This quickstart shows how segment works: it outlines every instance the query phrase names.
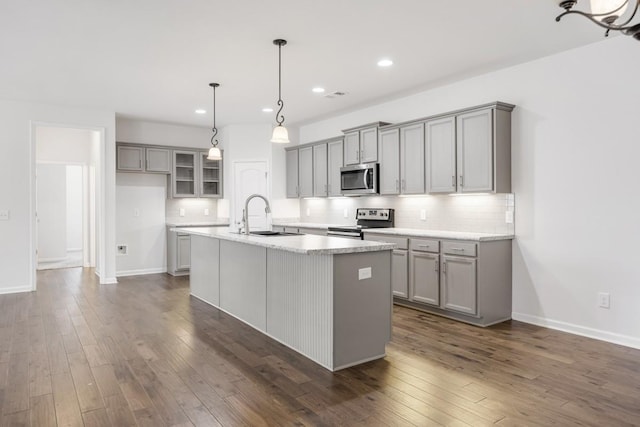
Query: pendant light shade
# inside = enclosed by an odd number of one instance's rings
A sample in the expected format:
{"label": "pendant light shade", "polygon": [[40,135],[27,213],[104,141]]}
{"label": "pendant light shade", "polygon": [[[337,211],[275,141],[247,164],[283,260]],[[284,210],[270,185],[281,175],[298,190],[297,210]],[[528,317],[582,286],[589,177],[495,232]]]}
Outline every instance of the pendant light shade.
{"label": "pendant light shade", "polygon": [[278,46],[279,57],[278,64],[279,96],[277,104],[280,107],[276,115],[277,126],[273,130],[271,141],[273,143],[289,143],[288,133],[287,129],[283,125],[284,121],[284,117],[281,113],[284,105],[281,94],[281,50],[282,46],[286,45],[287,41],[283,39],[277,39],[272,42]]}
{"label": "pendant light shade", "polygon": [[270,142],[275,143],[289,143],[288,131],[287,130],[284,126],[280,125],[279,125],[275,127],[274,126],[272,137],[270,141]]}
{"label": "pendant light shade", "polygon": [[222,159],[221,150],[217,147],[213,147],[209,149],[209,150],[207,158],[209,160],[220,160]]}
{"label": "pendant light shade", "polygon": [[221,150],[217,147],[219,142],[216,138],[218,131],[216,127],[216,88],[220,86],[218,83],[210,83],[209,86],[213,88],[213,126],[212,130],[213,134],[211,138],[211,144],[212,146],[209,150],[207,158],[209,160],[222,160],[222,155]]}
{"label": "pendant light shade", "polygon": [[597,25],[605,29],[605,37],[612,31],[618,31],[635,39],[640,41],[640,21],[637,19],[640,8],[640,0],[590,0],[588,10],[573,9],[578,5],[578,0],[556,0],[559,6],[565,10],[556,17],[556,21],[560,21],[565,15],[579,15],[588,19]]}

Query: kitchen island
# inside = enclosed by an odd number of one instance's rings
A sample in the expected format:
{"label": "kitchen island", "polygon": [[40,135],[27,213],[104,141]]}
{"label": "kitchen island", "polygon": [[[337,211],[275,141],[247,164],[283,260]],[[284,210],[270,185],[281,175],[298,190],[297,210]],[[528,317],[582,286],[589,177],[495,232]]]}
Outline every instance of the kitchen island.
{"label": "kitchen island", "polygon": [[193,296],[233,316],[332,371],[384,357],[386,344],[391,336],[392,293],[391,288],[391,251],[395,248],[394,244],[312,235],[289,235],[267,236],[237,234],[225,229],[210,227],[181,230],[191,235],[191,264],[190,287]]}

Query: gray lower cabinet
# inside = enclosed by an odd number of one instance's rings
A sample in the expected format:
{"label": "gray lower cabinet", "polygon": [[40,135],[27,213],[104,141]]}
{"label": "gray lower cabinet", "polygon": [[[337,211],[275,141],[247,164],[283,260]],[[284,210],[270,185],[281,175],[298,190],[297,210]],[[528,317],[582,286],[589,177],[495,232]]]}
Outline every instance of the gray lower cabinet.
{"label": "gray lower cabinet", "polygon": [[299,168],[298,153],[298,149],[291,149],[286,151],[286,198],[295,198],[299,197],[299,187],[298,178]]}
{"label": "gray lower cabinet", "polygon": [[167,272],[172,275],[176,276],[189,274],[189,271],[191,263],[191,236],[188,234],[169,230],[167,236]]}
{"label": "gray lower cabinet", "polygon": [[462,257],[443,255],[442,266],[442,287],[443,293],[442,306],[446,309],[468,314],[476,314],[477,310],[477,305],[476,294],[477,288],[476,259],[469,257]]}
{"label": "gray lower cabinet", "polygon": [[[488,326],[511,318],[512,290],[511,286],[512,270],[511,240],[479,241],[481,242],[420,238],[405,236],[389,236],[365,231],[365,240],[389,242],[399,244],[393,255],[392,272],[394,303],[403,305],[480,326]],[[408,263],[402,260],[408,257]]]}

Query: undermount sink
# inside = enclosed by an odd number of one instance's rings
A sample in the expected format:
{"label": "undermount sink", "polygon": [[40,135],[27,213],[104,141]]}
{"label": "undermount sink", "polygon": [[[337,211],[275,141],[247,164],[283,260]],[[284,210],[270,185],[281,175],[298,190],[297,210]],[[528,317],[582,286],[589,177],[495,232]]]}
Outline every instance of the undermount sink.
{"label": "undermount sink", "polygon": [[252,231],[249,233],[253,235],[266,236],[289,236],[302,235],[302,233],[281,232],[279,231]]}

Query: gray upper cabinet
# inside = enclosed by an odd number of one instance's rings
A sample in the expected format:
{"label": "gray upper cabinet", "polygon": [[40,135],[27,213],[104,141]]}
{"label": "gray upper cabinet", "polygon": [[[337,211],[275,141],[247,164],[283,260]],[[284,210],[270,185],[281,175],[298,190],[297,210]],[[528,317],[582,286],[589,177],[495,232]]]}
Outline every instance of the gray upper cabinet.
{"label": "gray upper cabinet", "polygon": [[432,194],[443,193],[474,193],[483,192],[506,193],[511,192],[511,118],[512,104],[496,103],[486,107],[426,122],[426,138],[427,192]]}
{"label": "gray upper cabinet", "polygon": [[222,160],[207,160],[208,152],[200,152],[200,171],[199,175],[200,179],[199,192],[199,197],[216,198],[221,198],[223,195],[222,176],[223,178],[222,164]]}
{"label": "gray upper cabinet", "polygon": [[344,141],[344,164],[347,165],[357,164],[360,163],[360,136],[359,132],[353,132],[351,133],[345,134]]}
{"label": "gray upper cabinet", "polygon": [[398,128],[387,130],[381,130],[379,134],[379,151],[380,155],[379,174],[379,191],[381,195],[390,195],[399,194],[400,190],[400,132]]}
{"label": "gray upper cabinet", "polygon": [[493,175],[493,139],[492,124],[493,111],[488,109],[458,115],[457,120],[458,160],[458,185],[460,192],[490,192],[494,190]]}
{"label": "gray upper cabinet", "polygon": [[171,173],[171,150],[163,148],[146,148],[145,151],[146,160],[145,165],[145,171],[147,172],[169,174]]}
{"label": "gray upper cabinet", "polygon": [[[344,161],[345,165],[349,165],[363,163],[374,162],[378,161],[378,123],[376,126],[372,126],[353,131],[346,131],[344,139]],[[380,122],[380,125],[386,123]]]}
{"label": "gray upper cabinet", "polygon": [[299,193],[300,197],[313,197],[313,147],[309,146],[310,147],[298,148],[298,171]]}
{"label": "gray upper cabinet", "polygon": [[400,177],[401,175],[400,189],[402,194],[423,194],[425,190],[424,168],[425,164],[424,157],[424,124],[421,123],[400,128]]}
{"label": "gray upper cabinet", "polygon": [[426,149],[427,193],[456,193],[456,146],[455,123],[455,117],[448,117],[442,119],[426,122]]}
{"label": "gray upper cabinet", "polygon": [[298,150],[296,149],[286,150],[286,196],[289,198],[296,198],[299,196],[298,173],[299,169],[298,164]]}
{"label": "gray upper cabinet", "polygon": [[327,177],[328,169],[327,148],[327,144],[313,145],[313,197],[326,197],[328,194],[328,186]]}
{"label": "gray upper cabinet", "polygon": [[139,172],[144,170],[144,147],[132,146],[118,145],[117,150],[117,169],[121,171],[137,171]]}
{"label": "gray upper cabinet", "polygon": [[328,157],[327,178],[328,196],[332,197],[341,195],[341,180],[340,169],[343,165],[343,140],[331,142],[327,144]]}
{"label": "gray upper cabinet", "polygon": [[360,131],[360,163],[376,162],[378,159],[377,145],[378,129],[377,127],[372,127]]}
{"label": "gray upper cabinet", "polygon": [[198,165],[198,153],[193,151],[187,151],[173,150],[173,157],[172,192],[173,197],[177,198],[190,197],[197,197],[197,193]]}

